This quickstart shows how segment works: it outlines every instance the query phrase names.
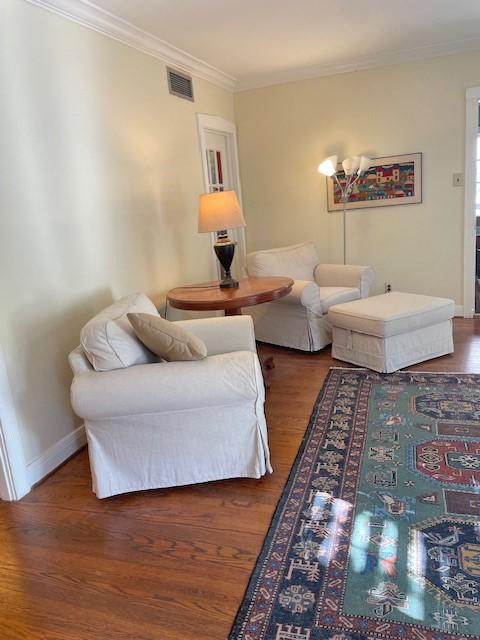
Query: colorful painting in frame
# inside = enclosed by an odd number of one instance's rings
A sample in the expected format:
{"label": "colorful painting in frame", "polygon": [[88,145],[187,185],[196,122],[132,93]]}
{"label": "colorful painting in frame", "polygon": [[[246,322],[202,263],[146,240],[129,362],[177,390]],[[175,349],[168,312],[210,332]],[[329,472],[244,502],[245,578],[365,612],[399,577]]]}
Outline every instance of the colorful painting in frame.
{"label": "colorful painting in frame", "polygon": [[[372,165],[354,185],[345,208],[349,210],[397,205],[414,204],[422,202],[422,153],[417,153],[376,158],[372,160]],[[343,210],[344,206],[342,201],[340,188],[333,178],[327,178],[328,211],[334,211]],[[345,182],[345,176],[341,164],[339,164],[337,176],[340,183]]]}

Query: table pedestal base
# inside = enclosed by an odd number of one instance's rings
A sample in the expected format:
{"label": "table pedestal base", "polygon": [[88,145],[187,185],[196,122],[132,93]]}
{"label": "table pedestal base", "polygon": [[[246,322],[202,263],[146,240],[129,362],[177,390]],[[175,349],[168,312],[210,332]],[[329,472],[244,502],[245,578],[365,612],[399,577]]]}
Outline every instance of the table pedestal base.
{"label": "table pedestal base", "polygon": [[[270,371],[275,368],[275,364],[273,356],[268,356],[266,357],[259,357],[265,386],[266,390],[270,388]],[[229,316],[242,315],[242,308],[235,308],[231,309],[225,309],[225,316]]]}
{"label": "table pedestal base", "polygon": [[270,371],[275,368],[275,364],[273,356],[269,356],[265,357],[259,357],[263,375],[265,387],[267,389],[271,388],[270,387]]}

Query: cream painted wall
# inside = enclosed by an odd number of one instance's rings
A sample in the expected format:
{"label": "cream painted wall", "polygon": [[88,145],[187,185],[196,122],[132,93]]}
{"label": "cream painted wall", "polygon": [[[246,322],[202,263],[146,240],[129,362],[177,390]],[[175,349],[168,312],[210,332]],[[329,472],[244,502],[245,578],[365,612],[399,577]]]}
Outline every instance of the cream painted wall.
{"label": "cream painted wall", "polygon": [[195,103],[169,96],[164,63],[22,0],[2,0],[0,11],[0,292],[1,298],[0,339],[5,355],[27,463],[35,459],[81,423],[71,413],[68,393],[71,377],[66,358],[69,351],[77,345],[80,328],[94,313],[121,296],[141,289],[159,300],[170,287],[208,277],[212,256],[208,237],[196,233],[196,203],[203,186],[195,112],[212,113],[233,121],[233,98],[230,93],[201,80],[194,79]]}
{"label": "cream painted wall", "polygon": [[394,289],[450,297],[462,305],[463,289],[463,189],[452,187],[452,173],[464,171],[465,88],[480,84],[480,53],[447,57],[280,85],[237,93],[235,101],[244,205],[247,222],[247,249],[251,251],[310,240],[316,243],[323,261],[343,262],[341,214],[328,214],[326,206],[326,182],[316,171],[319,161],[338,151],[340,158],[361,152],[376,157],[416,152],[423,152],[423,204],[348,212],[347,258],[350,263],[373,264],[377,273],[375,291],[382,292],[387,281]]}

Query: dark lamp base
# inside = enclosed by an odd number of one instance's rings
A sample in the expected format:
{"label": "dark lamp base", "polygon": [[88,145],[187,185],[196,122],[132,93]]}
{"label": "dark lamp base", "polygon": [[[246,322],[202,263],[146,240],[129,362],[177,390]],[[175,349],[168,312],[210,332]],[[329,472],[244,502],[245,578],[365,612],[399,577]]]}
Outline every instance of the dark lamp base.
{"label": "dark lamp base", "polygon": [[224,278],[221,281],[219,286],[223,289],[228,289],[237,288],[240,284],[231,276],[230,269],[234,255],[235,245],[226,235],[220,240],[215,243],[214,249],[218,259],[224,270],[225,274]]}
{"label": "dark lamp base", "polygon": [[225,277],[220,283],[220,288],[225,289],[238,288],[239,286],[239,282],[231,277]]}

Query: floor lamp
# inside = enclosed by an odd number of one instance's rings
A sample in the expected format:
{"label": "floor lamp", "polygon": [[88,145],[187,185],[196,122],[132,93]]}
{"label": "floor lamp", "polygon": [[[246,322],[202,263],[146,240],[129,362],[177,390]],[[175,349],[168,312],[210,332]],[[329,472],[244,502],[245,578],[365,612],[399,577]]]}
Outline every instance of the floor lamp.
{"label": "floor lamp", "polygon": [[319,165],[318,172],[335,180],[340,190],[341,195],[340,199],[343,204],[343,261],[345,265],[347,260],[346,251],[346,206],[354,186],[365,172],[368,170],[371,164],[371,159],[365,156],[354,156],[344,159],[342,163],[343,172],[345,175],[345,182],[343,185],[338,178],[338,169],[337,154],[327,158]]}

